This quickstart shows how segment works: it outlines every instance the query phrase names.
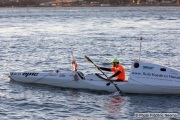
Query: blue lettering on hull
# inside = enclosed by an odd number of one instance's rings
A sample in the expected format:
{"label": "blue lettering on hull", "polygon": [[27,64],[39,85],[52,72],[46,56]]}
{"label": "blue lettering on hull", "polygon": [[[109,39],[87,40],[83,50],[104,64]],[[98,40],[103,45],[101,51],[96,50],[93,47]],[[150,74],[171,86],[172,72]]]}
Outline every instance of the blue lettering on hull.
{"label": "blue lettering on hull", "polygon": [[29,76],[38,76],[39,73],[23,73],[22,75],[26,77]]}

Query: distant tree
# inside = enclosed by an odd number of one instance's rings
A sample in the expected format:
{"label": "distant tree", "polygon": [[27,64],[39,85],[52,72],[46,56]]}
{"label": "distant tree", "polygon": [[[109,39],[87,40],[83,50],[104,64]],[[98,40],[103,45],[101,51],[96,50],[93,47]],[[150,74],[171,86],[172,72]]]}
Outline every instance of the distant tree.
{"label": "distant tree", "polygon": [[140,3],[144,3],[148,1],[146,0],[140,0]]}
{"label": "distant tree", "polygon": [[180,4],[180,0],[177,0],[176,3],[179,4]]}
{"label": "distant tree", "polygon": [[84,3],[90,4],[92,2],[103,2],[105,0],[84,0]]}
{"label": "distant tree", "polygon": [[102,4],[108,0],[98,0],[99,4]]}
{"label": "distant tree", "polygon": [[120,5],[119,0],[110,0],[109,3],[109,4],[114,5],[119,5],[119,3]]}
{"label": "distant tree", "polygon": [[20,4],[23,6],[31,5],[35,5],[36,4],[35,1],[31,0],[19,0]]}
{"label": "distant tree", "polygon": [[123,2],[120,2],[124,5],[125,5],[129,4],[131,0],[120,0]]}
{"label": "distant tree", "polygon": [[159,3],[163,1],[161,0],[156,0],[156,2],[160,2]]}

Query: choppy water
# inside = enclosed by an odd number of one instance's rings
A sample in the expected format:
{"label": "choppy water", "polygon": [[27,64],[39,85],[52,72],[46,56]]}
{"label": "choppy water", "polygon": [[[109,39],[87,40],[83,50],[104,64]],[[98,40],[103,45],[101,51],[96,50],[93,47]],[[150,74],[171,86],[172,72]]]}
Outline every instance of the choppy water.
{"label": "choppy water", "polygon": [[128,75],[132,61],[138,59],[139,49],[139,38],[143,36],[142,47],[142,53],[141,60],[147,61],[164,65],[180,70],[180,12],[180,7],[174,7],[112,7],[104,8],[92,7],[71,8],[0,8],[0,69],[0,116],[2,120],[11,119],[31,119],[35,120],[48,119],[58,119],[63,120],[70,119],[74,120],[91,119],[95,120],[122,119],[136,119],[133,114],[138,112],[161,113],[176,113],[180,114],[180,96],[174,96],[140,95],[128,95],[115,100],[111,93],[96,92],[81,90],[64,89],[50,86],[25,84],[8,81],[8,73],[11,71],[35,71],[50,70],[59,68],[66,69],[71,69],[70,58],[70,51],[73,51],[77,62],[79,70],[86,74],[98,72],[93,65],[84,59],[84,55],[88,56],[98,65],[109,67],[109,63],[113,57],[119,57],[126,70]]}

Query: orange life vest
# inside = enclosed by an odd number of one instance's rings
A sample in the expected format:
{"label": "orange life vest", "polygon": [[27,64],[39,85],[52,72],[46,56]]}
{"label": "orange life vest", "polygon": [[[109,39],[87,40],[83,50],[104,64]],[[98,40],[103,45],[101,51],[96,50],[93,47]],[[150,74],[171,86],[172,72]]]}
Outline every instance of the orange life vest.
{"label": "orange life vest", "polygon": [[115,73],[119,71],[122,72],[120,74],[116,76],[116,79],[119,80],[125,81],[125,69],[122,67],[124,66],[118,65],[118,67],[113,67],[112,66],[111,71]]}

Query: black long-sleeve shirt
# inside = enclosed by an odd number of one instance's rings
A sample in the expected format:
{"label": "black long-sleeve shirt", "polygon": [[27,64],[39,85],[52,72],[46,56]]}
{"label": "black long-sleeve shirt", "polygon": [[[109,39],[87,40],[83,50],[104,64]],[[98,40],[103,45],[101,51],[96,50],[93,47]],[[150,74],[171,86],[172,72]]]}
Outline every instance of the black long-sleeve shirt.
{"label": "black long-sleeve shirt", "polygon": [[[118,76],[121,72],[122,71],[117,71],[116,73],[109,77],[112,78]],[[98,67],[102,70],[107,71],[111,71],[111,68],[108,68]]]}

